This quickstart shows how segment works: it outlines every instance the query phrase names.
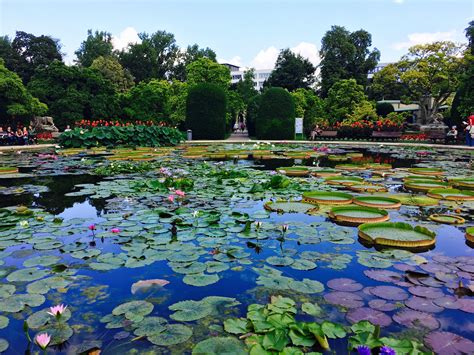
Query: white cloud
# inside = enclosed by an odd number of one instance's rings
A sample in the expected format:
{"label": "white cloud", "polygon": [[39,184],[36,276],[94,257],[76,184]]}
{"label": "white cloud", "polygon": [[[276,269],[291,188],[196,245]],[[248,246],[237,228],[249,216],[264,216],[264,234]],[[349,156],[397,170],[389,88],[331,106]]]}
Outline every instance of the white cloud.
{"label": "white cloud", "polygon": [[445,32],[435,32],[413,33],[408,35],[408,40],[406,41],[394,43],[392,46],[394,49],[399,50],[406,49],[414,45],[431,43],[437,41],[455,41],[457,37],[457,34],[455,30]]}
{"label": "white cloud", "polygon": [[[272,46],[267,48],[260,51],[250,63],[250,67],[257,69],[272,69],[274,66],[280,52],[276,47]],[[320,61],[318,50],[315,44],[306,42],[302,42],[291,48],[291,51],[297,54],[299,54],[308,59],[315,65],[318,65]]]}
{"label": "white cloud", "polygon": [[127,27],[117,36],[112,36],[112,42],[114,49],[118,50],[122,50],[126,48],[130,44],[141,43],[141,41],[139,37],[138,36],[138,32],[132,27]]}
{"label": "white cloud", "polygon": [[229,59],[219,58],[217,59],[218,63],[225,63],[232,64],[237,66],[242,67],[242,58],[239,56],[235,56]]}

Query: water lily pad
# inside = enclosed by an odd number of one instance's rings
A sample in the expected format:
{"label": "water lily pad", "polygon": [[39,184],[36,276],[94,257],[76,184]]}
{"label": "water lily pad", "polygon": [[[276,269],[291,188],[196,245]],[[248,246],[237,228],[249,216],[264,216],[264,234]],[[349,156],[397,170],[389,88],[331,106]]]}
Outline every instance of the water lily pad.
{"label": "water lily pad", "polygon": [[191,328],[184,325],[178,324],[168,324],[164,330],[158,334],[155,334],[151,336],[148,336],[148,340],[152,343],[159,346],[169,346],[178,344],[182,343],[186,341],[191,337],[193,332]]}
{"label": "water lily pad", "polygon": [[449,309],[457,309],[461,308],[461,304],[459,303],[457,297],[447,295],[442,297],[438,298],[432,300],[434,304],[435,304],[441,307]]}
{"label": "water lily pad", "polygon": [[398,287],[392,286],[377,286],[372,288],[371,288],[370,292],[374,295],[383,299],[387,300],[398,301],[402,301],[408,298],[409,296],[403,289]]}
{"label": "water lily pad", "polygon": [[25,261],[23,264],[25,267],[42,266],[50,266],[58,263],[61,259],[60,257],[49,255],[45,255],[43,256],[39,256],[31,258]]}
{"label": "water lily pad", "polygon": [[190,300],[176,303],[168,307],[171,310],[176,312],[170,315],[170,318],[174,319],[174,320],[183,322],[186,321],[194,321],[205,317],[211,314],[213,310],[212,306],[210,304],[200,301],[194,301]]}
{"label": "water lily pad", "polygon": [[307,203],[299,201],[278,201],[274,202],[270,201],[264,204],[264,208],[270,211],[281,213],[313,213],[318,210],[318,206],[314,204]]}
{"label": "water lily pad", "polygon": [[335,292],[330,292],[324,295],[324,299],[329,303],[335,305],[342,306],[348,308],[358,308],[362,307],[364,303],[362,297],[354,293],[347,292],[333,291]]}
{"label": "water lily pad", "polygon": [[359,283],[354,280],[346,278],[336,278],[338,279],[333,279],[327,282],[328,287],[337,291],[353,292],[361,290],[363,287],[363,285]]}
{"label": "water lily pad", "polygon": [[271,256],[266,259],[267,263],[274,266],[288,266],[292,264],[293,264],[294,260],[293,258],[286,256],[278,257],[280,256]]}
{"label": "water lily pad", "polygon": [[391,317],[380,311],[371,308],[365,307],[361,307],[359,308],[352,309],[347,313],[346,318],[352,323],[356,323],[365,320],[371,322],[372,324],[379,325],[384,327],[389,326],[392,322]]}
{"label": "water lily pad", "polygon": [[419,286],[413,286],[408,289],[410,293],[416,296],[427,298],[434,299],[440,298],[444,296],[444,294],[441,289],[431,287]]}
{"label": "water lily pad", "polygon": [[450,332],[440,331],[436,331],[430,333],[424,338],[425,342],[435,353],[440,354],[452,355],[459,354],[470,354],[474,353],[474,342],[456,334]]}
{"label": "water lily pad", "polygon": [[215,283],[219,281],[219,276],[216,274],[207,274],[201,273],[203,274],[193,274],[187,275],[183,278],[183,282],[190,285],[198,287],[202,287],[210,285]]}
{"label": "water lily pad", "polygon": [[406,327],[422,329],[425,328],[432,330],[434,330],[440,327],[438,320],[428,313],[421,312],[413,310],[403,310],[393,315],[393,320],[402,325]]}
{"label": "water lily pad", "polygon": [[4,316],[0,316],[0,329],[3,329],[7,327],[9,323],[9,319],[8,318]]}
{"label": "water lily pad", "polygon": [[116,316],[122,314],[128,319],[134,321],[142,321],[143,317],[151,313],[154,307],[152,303],[145,301],[132,301],[121,304],[113,309],[112,314]]}
{"label": "water lily pad", "polygon": [[9,344],[8,341],[2,338],[0,338],[0,352],[4,352],[5,351],[9,348]]}
{"label": "water lily pad", "polygon": [[231,319],[226,319],[224,322],[224,330],[229,333],[232,334],[244,334],[248,332],[248,328],[247,326],[248,322],[247,319],[241,318],[229,318]]}
{"label": "water lily pad", "polygon": [[7,276],[7,280],[10,282],[28,282],[37,280],[42,278],[48,275],[50,271],[34,268],[26,268],[18,270],[17,270],[13,272]]}
{"label": "water lily pad", "polygon": [[316,268],[317,266],[317,264],[311,261],[303,259],[299,259],[301,260],[296,260],[289,266],[292,268],[298,270],[311,270]]}
{"label": "water lily pad", "polygon": [[474,313],[474,299],[470,298],[462,298],[464,299],[459,299],[458,301],[461,307],[460,306],[460,310],[461,310],[468,313]]}
{"label": "water lily pad", "polygon": [[401,281],[403,278],[403,274],[388,270],[368,269],[369,270],[364,270],[364,274],[371,279],[382,282],[387,282],[391,283]]}
{"label": "water lily pad", "polygon": [[[51,310],[48,308],[36,312],[30,315],[26,320],[30,329],[38,329],[45,325],[49,323],[55,323],[56,321],[53,316],[51,316],[48,312]],[[68,321],[71,317],[71,313],[68,307],[64,312],[61,317],[61,321],[64,322]]]}
{"label": "water lily pad", "polygon": [[444,308],[437,305],[432,302],[432,300],[421,297],[413,296],[406,300],[405,303],[406,306],[414,310],[431,313],[437,313],[441,312],[445,309]]}
{"label": "water lily pad", "polygon": [[370,300],[368,303],[369,307],[380,311],[387,312],[392,311],[398,308],[397,304],[388,302],[386,300],[380,299],[373,299],[375,300]]}
{"label": "water lily pad", "polygon": [[159,317],[145,317],[143,320],[137,323],[137,327],[134,331],[135,336],[152,336],[163,332],[166,328],[167,323],[166,319]]}
{"label": "water lily pad", "polygon": [[243,355],[248,354],[242,342],[234,338],[228,337],[212,337],[198,343],[193,349],[192,354],[197,355],[214,355],[228,354]]}

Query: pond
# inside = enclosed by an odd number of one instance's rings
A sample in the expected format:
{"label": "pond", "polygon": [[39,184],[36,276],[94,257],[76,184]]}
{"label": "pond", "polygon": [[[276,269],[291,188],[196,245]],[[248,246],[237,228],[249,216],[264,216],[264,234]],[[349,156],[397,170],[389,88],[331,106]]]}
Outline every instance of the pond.
{"label": "pond", "polygon": [[[290,144],[274,145],[260,143],[252,145],[189,145],[170,148],[127,150],[71,150],[2,154],[0,158],[0,351],[13,354],[39,350],[34,336],[45,333],[51,336],[47,351],[57,353],[145,354],[178,354],[249,353],[257,354],[348,353],[363,344],[382,354],[387,345],[401,353],[474,353],[474,229],[474,173],[471,152],[380,145],[357,148]],[[50,307],[63,304],[68,308],[56,318],[49,314]]]}

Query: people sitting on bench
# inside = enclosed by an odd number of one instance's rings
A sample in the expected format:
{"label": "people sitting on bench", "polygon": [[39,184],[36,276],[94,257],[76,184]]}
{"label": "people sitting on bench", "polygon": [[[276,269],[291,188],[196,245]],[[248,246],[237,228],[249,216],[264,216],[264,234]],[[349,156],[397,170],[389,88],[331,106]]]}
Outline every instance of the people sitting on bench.
{"label": "people sitting on bench", "polygon": [[458,134],[457,128],[456,126],[452,126],[450,130],[447,132],[446,137],[446,143],[450,143],[450,142],[454,143],[457,142]]}

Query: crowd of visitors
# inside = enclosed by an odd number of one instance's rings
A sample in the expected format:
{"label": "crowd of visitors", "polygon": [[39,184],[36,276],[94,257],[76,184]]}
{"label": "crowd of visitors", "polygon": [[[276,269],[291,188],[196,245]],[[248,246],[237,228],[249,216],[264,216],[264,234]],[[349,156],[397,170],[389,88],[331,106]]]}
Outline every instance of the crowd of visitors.
{"label": "crowd of visitors", "polygon": [[34,144],[36,141],[36,135],[34,130],[32,126],[26,127],[22,127],[18,126],[15,130],[11,128],[13,127],[9,126],[5,129],[0,125],[0,145],[23,145]]}

